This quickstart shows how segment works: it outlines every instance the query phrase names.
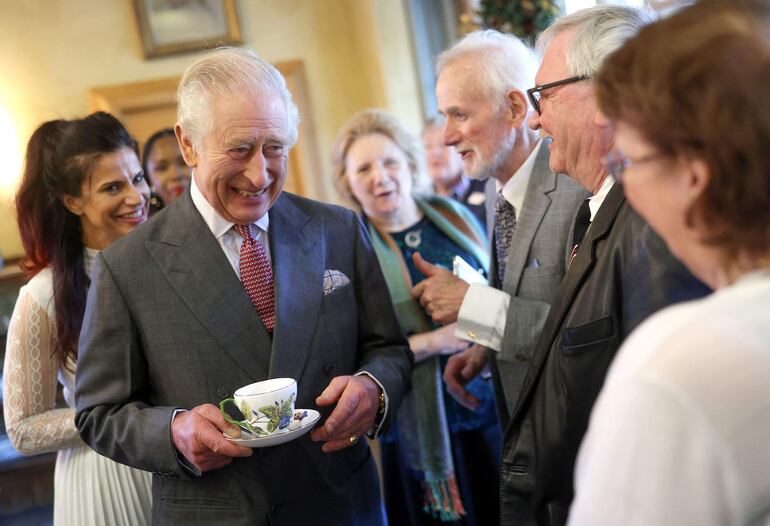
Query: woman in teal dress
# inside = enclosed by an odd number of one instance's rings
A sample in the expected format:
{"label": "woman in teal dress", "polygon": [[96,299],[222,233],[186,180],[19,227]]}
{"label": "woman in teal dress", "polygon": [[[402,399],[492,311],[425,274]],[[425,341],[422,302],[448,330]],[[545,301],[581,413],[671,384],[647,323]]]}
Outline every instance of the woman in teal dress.
{"label": "woman in teal dress", "polygon": [[469,343],[454,337],[455,324],[438,328],[410,293],[412,286],[425,278],[416,268],[412,256],[418,252],[427,260],[451,268],[453,256],[458,255],[484,274],[488,264],[487,239],[479,223],[468,209],[443,197],[417,194],[414,190],[421,171],[423,155],[418,140],[408,133],[394,116],[379,110],[366,110],[355,115],[341,130],[334,152],[335,179],[341,194],[361,212],[385,276],[399,320],[409,339],[416,363],[412,378],[413,389],[399,409],[393,427],[381,438],[386,509],[390,524],[407,525],[451,524],[482,525],[498,523],[498,474],[500,435],[491,386],[480,378],[467,386],[482,402],[476,411],[462,407],[447,392],[441,378],[448,355],[466,348]]}

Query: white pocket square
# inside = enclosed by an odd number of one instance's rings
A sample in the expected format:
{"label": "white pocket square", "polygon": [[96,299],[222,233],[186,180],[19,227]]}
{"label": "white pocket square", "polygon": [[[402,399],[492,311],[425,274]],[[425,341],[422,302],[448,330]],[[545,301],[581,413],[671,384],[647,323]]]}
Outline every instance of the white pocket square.
{"label": "white pocket square", "polygon": [[323,294],[327,295],[343,287],[347,286],[350,282],[349,278],[343,273],[337,270],[332,269],[328,269],[324,271],[323,288]]}

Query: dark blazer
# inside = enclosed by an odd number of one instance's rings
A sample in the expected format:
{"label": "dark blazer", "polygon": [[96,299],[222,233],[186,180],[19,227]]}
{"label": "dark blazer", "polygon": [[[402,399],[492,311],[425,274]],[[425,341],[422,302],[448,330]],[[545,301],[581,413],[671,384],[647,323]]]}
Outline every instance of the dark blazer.
{"label": "dark blazer", "polygon": [[[284,193],[271,209],[269,235],[275,282],[277,319],[273,338],[268,334],[233,269],[188,194],[102,252],[97,261],[80,340],[76,398],[78,428],[84,440],[103,456],[153,473],[153,522],[158,524],[329,525],[381,524],[382,516],[376,470],[365,440],[338,453],[326,454],[307,435],[283,445],[255,450],[252,457],[235,459],[229,466],[194,477],[181,465],[171,439],[170,425],[175,408],[190,408],[206,402],[217,403],[243,385],[271,377],[293,377],[299,382],[296,407],[320,409],[323,421],[332,410],[316,408],[315,399],[333,377],[367,370],[381,382],[389,396],[391,416],[409,387],[412,355],[397,323],[377,260],[361,223],[352,212]],[[338,270],[349,278],[350,284],[323,295],[324,270]]]}
{"label": "dark blazer", "polygon": [[491,285],[509,294],[511,298],[500,352],[489,351],[497,404],[501,425],[504,430],[513,410],[536,343],[555,295],[567,269],[565,257],[570,241],[572,222],[578,208],[588,192],[566,175],[553,173],[549,167],[549,150],[544,143],[538,152],[524,197],[523,209],[517,215],[517,223],[507,257],[505,281],[501,284],[498,279],[497,260],[494,238],[491,245],[492,256],[490,273]]}
{"label": "dark blazer", "polygon": [[[452,198],[466,206],[478,220],[483,227],[486,227],[487,221],[487,199],[486,188],[487,180],[475,179],[470,179],[468,187],[463,195],[452,196]],[[494,208],[494,199],[492,202],[492,208]]]}
{"label": "dark blazer", "polygon": [[650,314],[672,303],[705,295],[709,290],[694,278],[670,253],[664,243],[627,204],[620,185],[615,185],[607,195],[561,285],[537,344],[531,365],[524,380],[518,403],[504,437],[501,474],[502,525],[564,525],[573,495],[573,471],[578,448],[586,429],[591,409],[601,387],[608,368],[620,344],[633,329]]}

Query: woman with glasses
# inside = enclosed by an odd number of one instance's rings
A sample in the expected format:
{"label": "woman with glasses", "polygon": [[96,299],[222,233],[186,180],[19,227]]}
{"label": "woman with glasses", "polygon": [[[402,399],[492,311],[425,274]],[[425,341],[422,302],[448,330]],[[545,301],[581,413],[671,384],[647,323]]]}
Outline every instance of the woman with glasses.
{"label": "woman with glasses", "polygon": [[770,68],[770,7],[754,0],[707,0],[643,30],[606,61],[595,80],[600,108],[615,130],[615,152],[606,160],[612,173],[621,180],[629,202],[665,240],[673,253],[699,278],[716,290],[711,296],[664,309],[639,326],[619,350],[594,409],[576,468],[576,493],[569,519],[571,525],[681,525],[770,525],[770,223]]}

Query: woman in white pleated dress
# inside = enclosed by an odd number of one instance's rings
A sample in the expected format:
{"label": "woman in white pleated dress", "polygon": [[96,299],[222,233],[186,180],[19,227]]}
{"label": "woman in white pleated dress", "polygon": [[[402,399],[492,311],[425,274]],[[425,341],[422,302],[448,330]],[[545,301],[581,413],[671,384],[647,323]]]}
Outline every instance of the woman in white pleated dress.
{"label": "woman in white pleated dress", "polygon": [[[151,474],[119,464],[94,452],[79,437],[75,424],[74,396],[78,338],[83,318],[92,266],[97,253],[147,219],[149,192],[137,155],[137,145],[119,121],[107,113],[99,112],[82,119],[48,121],[33,133],[28,145],[25,168],[16,198],[17,218],[25,254],[22,266],[31,278],[21,290],[9,326],[4,368],[3,396],[6,429],[13,446],[24,455],[58,451],[54,485],[54,524],[58,526],[77,525],[141,525],[151,523]],[[66,408],[56,408],[57,380],[62,384]]]}

